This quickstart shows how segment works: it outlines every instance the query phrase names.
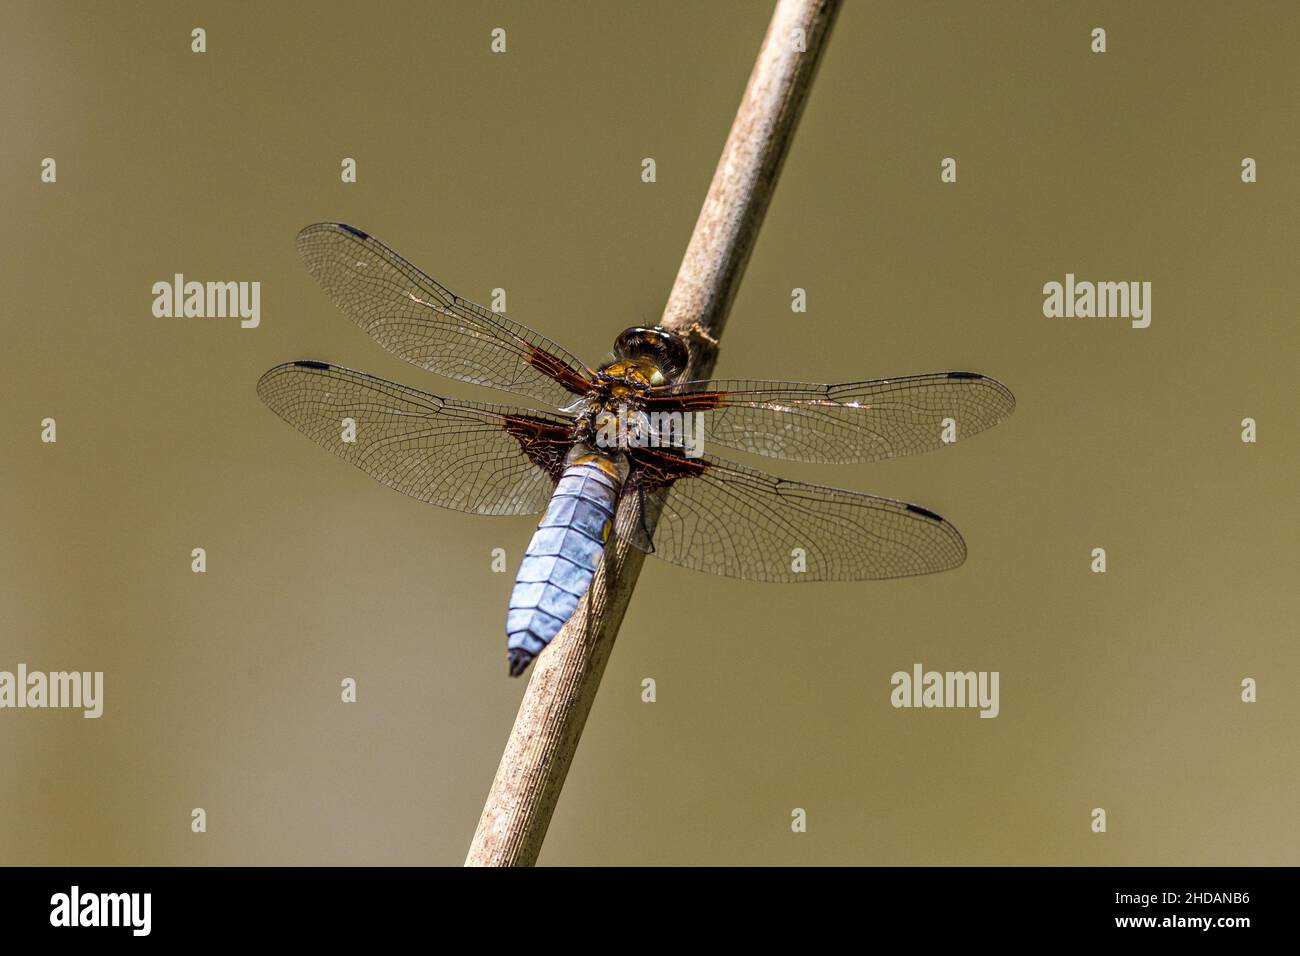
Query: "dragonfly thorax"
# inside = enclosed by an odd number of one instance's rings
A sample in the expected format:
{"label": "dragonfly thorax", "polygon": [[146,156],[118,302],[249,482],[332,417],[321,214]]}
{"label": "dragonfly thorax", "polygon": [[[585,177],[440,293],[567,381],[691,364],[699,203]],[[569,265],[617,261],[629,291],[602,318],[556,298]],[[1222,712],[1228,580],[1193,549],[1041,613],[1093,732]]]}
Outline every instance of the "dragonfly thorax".
{"label": "dragonfly thorax", "polygon": [[613,454],[624,453],[633,448],[648,446],[651,440],[651,421],[640,400],[641,390],[634,387],[627,387],[616,381],[608,387],[598,388],[567,409],[576,416],[574,436],[578,443],[589,445],[603,453]]}
{"label": "dragonfly thorax", "polygon": [[616,359],[594,372],[592,389],[577,401],[563,410],[575,416],[577,423],[575,434],[577,439],[613,451],[625,451],[644,442],[649,418],[644,411],[644,398],[654,385],[663,383],[662,375],[650,360],[643,358]]}

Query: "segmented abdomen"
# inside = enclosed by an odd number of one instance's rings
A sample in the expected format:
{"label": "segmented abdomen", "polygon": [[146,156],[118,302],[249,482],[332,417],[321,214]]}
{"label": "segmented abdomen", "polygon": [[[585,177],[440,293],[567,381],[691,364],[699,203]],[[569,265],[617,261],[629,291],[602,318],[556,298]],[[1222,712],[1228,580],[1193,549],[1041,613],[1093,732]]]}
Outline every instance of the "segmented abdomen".
{"label": "segmented abdomen", "polygon": [[526,551],[510,599],[507,621],[508,649],[512,674],[518,674],[551,640],[573,613],[589,586],[612,526],[619,490],[617,478],[591,461],[567,466],[544,515]]}

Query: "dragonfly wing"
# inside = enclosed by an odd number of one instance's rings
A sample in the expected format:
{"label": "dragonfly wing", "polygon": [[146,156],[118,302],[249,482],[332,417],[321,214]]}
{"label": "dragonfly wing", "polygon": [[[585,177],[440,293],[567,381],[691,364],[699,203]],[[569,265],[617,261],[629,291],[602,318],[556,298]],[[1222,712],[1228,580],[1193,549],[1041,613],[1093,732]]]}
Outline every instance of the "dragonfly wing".
{"label": "dragonfly wing", "polygon": [[965,559],[966,547],[958,531],[939,515],[917,505],[850,491],[786,480],[713,457],[692,459],[662,450],[638,450],[635,457],[653,529],[653,553],[671,563],[716,574],[750,580],[787,582],[883,579],[932,573],[957,567]]}
{"label": "dragonfly wing", "polygon": [[1016,406],[1013,394],[999,381],[974,372],[947,372],[835,385],[790,382],[724,381],[688,382],[656,389],[647,405],[650,410],[677,410],[703,414],[705,442],[785,460],[834,463],[856,463],[927,452],[987,430],[1010,415]]}
{"label": "dragonfly wing", "polygon": [[319,281],[333,302],[387,350],[422,368],[461,381],[511,391],[559,409],[572,402],[574,395],[588,392],[590,373],[575,357],[538,333],[453,293],[373,237],[351,226],[337,223],[317,223],[300,231],[296,245],[311,274]]}
{"label": "dragonfly wing", "polygon": [[287,363],[267,371],[256,385],[259,396],[273,411],[308,437],[382,483],[416,499],[459,511],[498,515],[534,514],[544,510],[563,468],[564,457],[571,443],[571,422],[531,410],[491,404],[451,401],[340,366],[308,361]]}

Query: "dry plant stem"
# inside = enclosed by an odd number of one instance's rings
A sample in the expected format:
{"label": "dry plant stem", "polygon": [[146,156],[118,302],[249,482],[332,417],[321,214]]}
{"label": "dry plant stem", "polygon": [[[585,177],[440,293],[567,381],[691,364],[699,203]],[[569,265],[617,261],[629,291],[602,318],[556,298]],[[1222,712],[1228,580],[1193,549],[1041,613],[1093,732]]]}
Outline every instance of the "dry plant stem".
{"label": "dry plant stem", "polygon": [[[839,5],[839,0],[779,0],[660,323],[690,337],[692,378],[708,377],[716,359],[716,346],[751,252]],[[536,661],[468,854],[466,866],[515,866],[535,863],[645,556],[627,543],[639,520],[636,498],[625,495],[616,515],[616,534],[578,611]]]}

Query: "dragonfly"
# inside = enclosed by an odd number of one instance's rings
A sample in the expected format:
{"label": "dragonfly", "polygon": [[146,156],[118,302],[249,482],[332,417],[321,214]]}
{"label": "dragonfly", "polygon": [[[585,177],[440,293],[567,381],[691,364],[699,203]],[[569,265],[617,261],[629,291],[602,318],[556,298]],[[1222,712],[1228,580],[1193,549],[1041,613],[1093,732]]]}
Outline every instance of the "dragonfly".
{"label": "dragonfly", "polygon": [[369,234],[348,224],[325,222],[306,227],[297,237],[297,250],[332,302],[383,347],[407,362],[447,378],[514,393],[528,406],[464,401],[432,394],[325,361],[297,360],[267,370],[256,386],[261,400],[292,427],[381,483],[423,502],[480,515],[543,515],[520,564],[506,616],[508,673],[518,677],[555,637],[586,595],[612,534],[619,503],[627,499],[638,510],[627,542],[675,565],[734,578],[770,582],[857,581],[928,574],[956,568],[966,559],[966,543],[952,524],[930,509],[900,500],[780,478],[702,451],[711,445],[799,462],[861,463],[930,451],[983,431],[1011,415],[1016,401],[1007,386],[978,372],[951,371],[840,384],[747,380],[691,380],[688,336],[664,327],[632,327],[617,335],[610,358],[595,369],[526,326],[453,293]]}

